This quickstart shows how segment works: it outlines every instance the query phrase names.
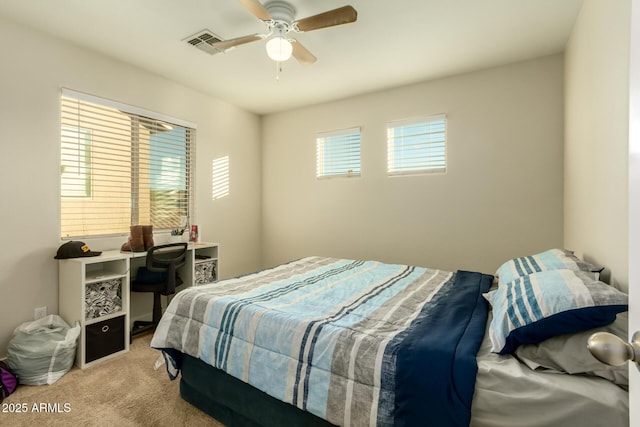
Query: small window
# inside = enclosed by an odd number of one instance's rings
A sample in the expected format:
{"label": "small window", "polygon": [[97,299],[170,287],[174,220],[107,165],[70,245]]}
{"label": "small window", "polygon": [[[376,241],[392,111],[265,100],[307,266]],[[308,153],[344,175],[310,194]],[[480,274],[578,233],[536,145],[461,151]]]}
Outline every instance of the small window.
{"label": "small window", "polygon": [[346,176],[344,177],[360,176],[361,169],[360,166],[360,127],[337,131],[318,134],[316,139],[317,151],[317,171],[316,175],[318,178],[327,177]]}
{"label": "small window", "polygon": [[423,173],[446,173],[446,115],[441,115],[391,122],[387,125],[388,157],[388,175]]}

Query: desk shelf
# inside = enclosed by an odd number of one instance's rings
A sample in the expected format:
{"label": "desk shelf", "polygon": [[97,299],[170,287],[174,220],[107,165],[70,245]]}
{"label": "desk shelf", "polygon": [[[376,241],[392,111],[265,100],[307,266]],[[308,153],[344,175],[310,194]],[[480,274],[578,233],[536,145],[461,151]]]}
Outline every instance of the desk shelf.
{"label": "desk shelf", "polygon": [[121,311],[114,312],[107,315],[102,316],[90,319],[85,320],[85,325],[89,325],[101,322],[107,320],[126,315],[126,312],[123,310],[119,310]]}
{"label": "desk shelf", "polygon": [[113,273],[111,274],[104,274],[88,275],[85,279],[85,283],[87,284],[115,280],[113,279],[124,278],[127,276],[125,274]]}

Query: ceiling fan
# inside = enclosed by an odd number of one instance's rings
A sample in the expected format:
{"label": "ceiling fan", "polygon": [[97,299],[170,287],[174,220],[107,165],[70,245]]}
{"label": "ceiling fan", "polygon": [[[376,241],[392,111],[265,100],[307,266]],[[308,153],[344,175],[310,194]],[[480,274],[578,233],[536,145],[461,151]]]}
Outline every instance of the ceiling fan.
{"label": "ceiling fan", "polygon": [[317,58],[294,38],[290,37],[290,33],[301,33],[339,25],[355,22],[357,18],[357,11],[351,6],[346,6],[294,21],[295,9],[292,5],[284,1],[271,1],[263,5],[257,0],[238,0],[249,12],[265,23],[268,31],[266,34],[255,34],[211,43],[212,47],[223,52],[233,47],[268,38],[266,45],[267,53],[270,58],[278,62],[287,61],[292,55],[301,65],[307,65],[315,63]]}

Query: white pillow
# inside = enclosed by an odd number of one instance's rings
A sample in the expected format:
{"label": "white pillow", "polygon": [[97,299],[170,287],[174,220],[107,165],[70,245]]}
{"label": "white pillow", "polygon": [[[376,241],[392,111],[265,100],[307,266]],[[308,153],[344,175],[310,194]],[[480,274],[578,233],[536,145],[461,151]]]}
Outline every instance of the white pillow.
{"label": "white pillow", "polygon": [[593,278],[592,273],[568,270],[552,270],[532,274],[518,278],[509,283],[500,286],[495,290],[482,295],[491,303],[493,319],[490,324],[489,333],[492,344],[492,351],[501,354],[512,353],[520,344],[535,344],[557,335],[579,332],[613,323],[617,314],[628,310],[628,299],[627,295],[608,285]]}
{"label": "white pillow", "polygon": [[[563,249],[551,249],[534,255],[515,258],[507,261],[500,266],[496,273],[499,279],[499,284],[506,284],[520,277],[543,271],[565,269],[577,271],[586,271],[598,273],[604,269],[581,260],[571,251]],[[598,279],[598,275],[593,276]]]}

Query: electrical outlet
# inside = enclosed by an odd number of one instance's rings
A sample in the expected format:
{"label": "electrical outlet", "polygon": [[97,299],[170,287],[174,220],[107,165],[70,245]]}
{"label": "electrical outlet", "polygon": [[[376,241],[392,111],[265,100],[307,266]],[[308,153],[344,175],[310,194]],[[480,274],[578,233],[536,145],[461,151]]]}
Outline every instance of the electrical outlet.
{"label": "electrical outlet", "polygon": [[34,309],[34,320],[37,320],[46,316],[47,314],[47,307],[45,306],[41,307],[38,307]]}

